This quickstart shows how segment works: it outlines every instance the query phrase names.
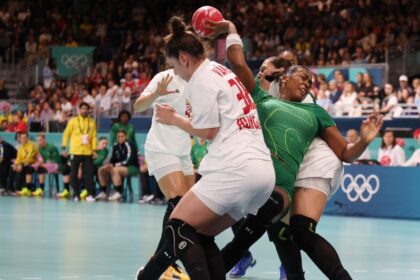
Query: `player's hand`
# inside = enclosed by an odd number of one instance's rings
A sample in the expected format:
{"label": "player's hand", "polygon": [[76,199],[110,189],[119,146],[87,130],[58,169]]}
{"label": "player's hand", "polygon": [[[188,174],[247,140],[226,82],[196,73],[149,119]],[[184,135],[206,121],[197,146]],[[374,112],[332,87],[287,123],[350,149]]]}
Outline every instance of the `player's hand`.
{"label": "player's hand", "polygon": [[204,27],[208,29],[213,31],[212,33],[205,37],[212,39],[216,38],[221,35],[229,32],[229,26],[234,24],[229,21],[225,20],[219,21],[214,21],[207,19],[206,19],[204,23]]}
{"label": "player's hand", "polygon": [[68,156],[68,154],[66,150],[63,150],[62,152],[62,156],[65,158],[69,157]]}
{"label": "player's hand", "polygon": [[159,81],[156,89],[155,92],[157,96],[162,96],[170,94],[176,93],[179,91],[177,90],[173,90],[169,91],[167,88],[169,84],[172,81],[173,77],[173,76],[169,75],[169,74],[167,75]]}
{"label": "player's hand", "polygon": [[98,157],[98,155],[96,151],[93,151],[92,156],[93,159],[97,159]]}
{"label": "player's hand", "polygon": [[373,113],[365,120],[362,123],[360,130],[360,134],[361,140],[365,143],[369,143],[377,136],[383,125],[384,120],[383,119],[383,115],[381,115],[377,113]]}
{"label": "player's hand", "polygon": [[157,121],[161,123],[169,125],[173,125],[175,119],[178,115],[173,107],[170,106],[165,104],[158,104],[157,103],[155,112]]}

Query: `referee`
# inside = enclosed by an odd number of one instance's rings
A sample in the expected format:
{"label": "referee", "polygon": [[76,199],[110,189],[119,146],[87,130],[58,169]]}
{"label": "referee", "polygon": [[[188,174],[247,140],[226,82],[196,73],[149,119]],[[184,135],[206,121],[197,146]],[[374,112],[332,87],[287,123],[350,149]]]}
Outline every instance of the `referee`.
{"label": "referee", "polygon": [[77,174],[81,164],[82,165],[83,183],[88,192],[88,196],[86,197],[86,201],[91,202],[95,202],[94,170],[93,159],[97,157],[96,151],[97,141],[97,135],[96,126],[94,120],[88,116],[90,108],[89,104],[82,102],[79,106],[79,115],[70,119],[63,134],[62,147],[62,153],[63,157],[68,157],[66,150],[68,142],[70,141],[70,146],[69,150],[71,163],[71,185],[73,189],[73,197],[74,201],[80,201],[80,186]]}

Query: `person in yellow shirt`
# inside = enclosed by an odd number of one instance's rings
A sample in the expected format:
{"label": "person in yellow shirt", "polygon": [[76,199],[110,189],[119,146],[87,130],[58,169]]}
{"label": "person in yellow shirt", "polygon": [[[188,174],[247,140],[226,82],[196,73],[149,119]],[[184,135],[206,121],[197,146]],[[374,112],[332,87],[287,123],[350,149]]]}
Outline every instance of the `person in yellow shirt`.
{"label": "person in yellow shirt", "polygon": [[[70,154],[71,166],[71,171],[70,175],[71,179],[71,185],[73,189],[73,198],[76,202],[80,200],[80,187],[78,177],[78,170],[81,165],[82,171],[83,182],[88,194],[86,201],[91,202],[95,201],[94,169],[93,159],[97,157],[96,151],[97,141],[97,136],[96,125],[93,119],[88,116],[90,108],[89,104],[82,102],[79,106],[79,115],[70,119],[63,134],[62,145],[62,153],[63,157],[68,157]],[[66,150],[69,142],[70,142],[69,153]],[[64,197],[64,193],[59,195]]]}
{"label": "person in yellow shirt", "polygon": [[13,122],[13,116],[10,111],[10,105],[6,103],[7,104],[3,104],[3,109],[2,107],[3,113],[4,114],[0,115],[0,123],[6,120],[9,124]]}
{"label": "person in yellow shirt", "polygon": [[17,155],[15,163],[13,168],[16,175],[16,188],[21,190],[17,192],[17,196],[31,196],[33,191],[35,194],[40,192],[35,190],[35,186],[32,182],[32,175],[37,168],[38,158],[39,152],[36,144],[29,140],[28,132],[22,132],[20,135],[20,145],[17,151]]}

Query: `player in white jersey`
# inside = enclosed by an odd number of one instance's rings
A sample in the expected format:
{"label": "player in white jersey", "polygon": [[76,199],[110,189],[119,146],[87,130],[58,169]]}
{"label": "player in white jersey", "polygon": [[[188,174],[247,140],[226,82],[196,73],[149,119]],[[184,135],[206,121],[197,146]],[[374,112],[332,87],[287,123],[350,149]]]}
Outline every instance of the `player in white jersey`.
{"label": "player in white jersey", "polygon": [[205,59],[203,46],[196,35],[186,30],[185,24],[179,18],[175,17],[169,22],[173,33],[167,37],[166,52],[168,63],[174,67],[175,73],[188,82],[184,90],[192,108],[192,120],[182,117],[172,107],[165,105],[158,105],[156,111],[158,121],[178,127],[195,136],[209,140],[208,153],[201,162],[199,172],[203,178],[188,191],[175,208],[166,226],[166,242],[164,246],[137,275],[137,280],[156,280],[164,270],[177,259],[181,260],[192,280],[225,279],[225,269],[220,251],[214,241],[214,237],[248,213],[256,215],[259,208],[266,203],[273,192],[275,176],[270,154],[265,144],[256,108],[248,92],[235,74],[222,65]]}
{"label": "player in white jersey", "polygon": [[[191,147],[191,142],[190,135],[184,131],[174,126],[171,126],[160,123],[156,120],[156,113],[154,112],[152,119],[152,124],[147,136],[145,144],[145,156],[148,166],[149,175],[154,175],[162,192],[168,201],[168,203],[163,220],[163,229],[167,222],[171,213],[181,198],[193,185],[195,181],[193,166],[190,155]],[[137,100],[134,105],[135,110],[140,111],[144,111],[151,107],[156,108],[157,104],[164,104],[169,105],[180,115],[186,115],[190,114],[190,107],[187,103],[184,89],[186,82],[174,73],[173,68],[156,74]],[[163,278],[189,279],[180,271],[179,267],[171,267],[164,273]],[[155,253],[162,248],[164,240],[164,234],[162,230],[162,235]]]}

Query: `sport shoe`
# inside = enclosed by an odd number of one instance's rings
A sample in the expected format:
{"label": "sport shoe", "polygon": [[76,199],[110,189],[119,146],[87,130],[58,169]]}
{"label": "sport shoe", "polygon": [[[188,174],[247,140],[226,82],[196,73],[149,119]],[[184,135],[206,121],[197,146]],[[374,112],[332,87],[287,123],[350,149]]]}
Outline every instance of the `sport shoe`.
{"label": "sport shoe", "polygon": [[116,191],[107,199],[110,201],[117,202],[121,200],[122,198],[122,197],[121,193],[120,193]]}
{"label": "sport shoe", "polygon": [[21,197],[27,196],[31,196],[31,192],[27,187],[23,187],[21,190],[21,191],[16,192],[17,197],[18,196],[23,196]]}
{"label": "sport shoe", "polygon": [[229,277],[234,278],[239,278],[245,276],[246,272],[249,267],[254,267],[256,263],[256,261],[253,257],[252,254],[249,254],[249,255],[242,257],[242,259],[238,261],[238,262],[234,267],[229,274]]}
{"label": "sport shoe", "polygon": [[282,263],[279,269],[280,271],[280,280],[287,280],[287,276],[285,268]]}
{"label": "sport shoe", "polygon": [[153,200],[154,199],[154,195],[145,195],[137,202],[140,204],[146,204]]}
{"label": "sport shoe", "polygon": [[70,198],[70,194],[69,190],[65,189],[64,188],[63,192],[57,194],[57,198],[62,199],[66,199]]}
{"label": "sport shoe", "polygon": [[75,195],[74,194],[73,201],[75,202],[79,202],[80,200],[79,196]]}
{"label": "sport shoe", "polygon": [[44,193],[42,189],[41,188],[37,188],[35,192],[32,193],[32,196],[37,197],[43,197]]}
{"label": "sport shoe", "polygon": [[190,278],[187,274],[183,272],[181,268],[174,268],[173,266],[169,266],[168,268],[162,275],[159,279],[160,280],[171,280],[175,279],[184,280],[190,280]]}
{"label": "sport shoe", "polygon": [[88,195],[88,192],[85,188],[80,194],[80,198],[81,200],[85,200],[86,199]]}
{"label": "sport shoe", "polygon": [[96,200],[101,201],[107,200],[107,195],[106,193],[102,191],[102,192],[99,193],[95,198]]}
{"label": "sport shoe", "polygon": [[165,200],[159,198],[155,198],[149,202],[151,205],[164,205],[166,204]]}
{"label": "sport shoe", "polygon": [[90,195],[85,198],[86,202],[94,202],[97,200],[92,196]]}

